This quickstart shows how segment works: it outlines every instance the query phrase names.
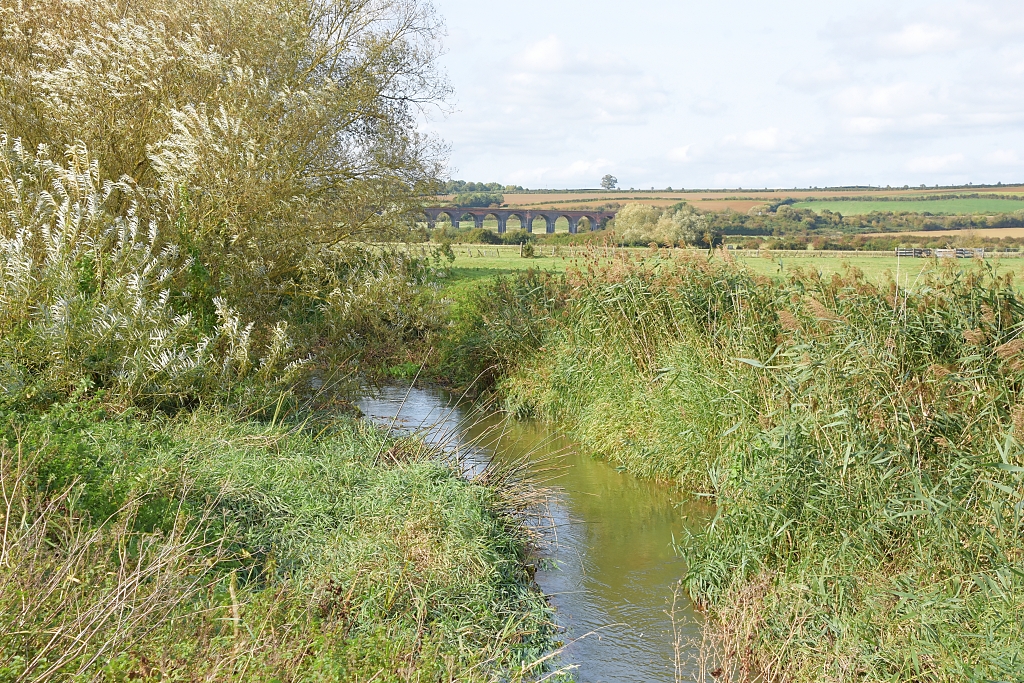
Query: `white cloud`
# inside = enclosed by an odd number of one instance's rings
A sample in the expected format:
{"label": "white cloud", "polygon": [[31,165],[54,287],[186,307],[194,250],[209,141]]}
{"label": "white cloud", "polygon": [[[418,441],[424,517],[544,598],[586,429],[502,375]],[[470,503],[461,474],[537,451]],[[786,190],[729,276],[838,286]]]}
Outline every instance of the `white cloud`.
{"label": "white cloud", "polygon": [[525,102],[546,114],[553,115],[557,111],[560,118],[573,118],[611,123],[641,124],[647,115],[663,107],[668,101],[667,93],[653,77],[629,62],[604,53],[596,55],[584,50],[571,50],[560,37],[552,35],[527,46],[522,54],[512,59],[505,80],[506,88],[494,94],[500,101],[507,102],[514,107],[522,107]]}
{"label": "white cloud", "polygon": [[780,83],[801,91],[815,91],[842,83],[848,79],[848,72],[834,61],[823,67],[809,70],[802,66],[787,72],[780,78]]}
{"label": "white cloud", "polygon": [[597,180],[612,169],[614,164],[605,158],[595,160],[578,160],[562,167],[531,167],[517,169],[510,174],[517,183],[533,186],[547,186],[570,185],[576,187],[597,187]]}
{"label": "white cloud", "polygon": [[714,177],[716,184],[725,187],[745,188],[769,187],[777,183],[780,178],[778,172],[774,170],[759,169],[742,172],[725,172],[717,173]]}
{"label": "white cloud", "polygon": [[780,129],[773,127],[762,129],[754,130],[738,135],[731,135],[726,137],[723,141],[726,145],[735,146],[739,146],[758,151],[772,151],[778,149],[781,143]]}
{"label": "white cloud", "polygon": [[691,160],[691,151],[692,145],[686,145],[688,146],[677,147],[672,149],[668,152],[667,157],[670,161],[679,162],[686,162]]}
{"label": "white cloud", "polygon": [[989,154],[985,157],[985,161],[990,164],[1001,166],[1021,166],[1023,165],[1020,157],[1016,151],[1010,150],[998,150]]}
{"label": "white cloud", "polygon": [[552,35],[529,46],[518,60],[520,65],[526,70],[522,75],[540,72],[557,72],[563,70],[568,62],[568,58],[563,45],[556,36]]}
{"label": "white cloud", "polygon": [[947,171],[963,164],[965,155],[958,153],[944,155],[927,156],[912,158],[907,162],[906,167],[908,171],[920,173],[933,173]]}
{"label": "white cloud", "polygon": [[696,114],[704,116],[715,116],[721,114],[727,110],[727,105],[719,101],[707,99],[703,99],[690,105],[689,110]]}
{"label": "white cloud", "polygon": [[960,31],[948,27],[939,25],[923,23],[913,23],[905,26],[895,32],[884,35],[878,39],[878,44],[881,49],[893,52],[909,55],[918,55],[939,51],[946,52],[956,48],[960,40]]}
{"label": "white cloud", "polygon": [[843,121],[843,127],[846,132],[856,135],[875,135],[892,130],[896,124],[895,120],[890,118],[863,116],[865,117],[855,117],[849,118]]}
{"label": "white cloud", "polygon": [[902,82],[888,85],[858,85],[845,88],[835,95],[832,99],[834,105],[843,112],[878,117],[887,117],[910,114],[934,108],[940,99],[927,85],[910,82]]}

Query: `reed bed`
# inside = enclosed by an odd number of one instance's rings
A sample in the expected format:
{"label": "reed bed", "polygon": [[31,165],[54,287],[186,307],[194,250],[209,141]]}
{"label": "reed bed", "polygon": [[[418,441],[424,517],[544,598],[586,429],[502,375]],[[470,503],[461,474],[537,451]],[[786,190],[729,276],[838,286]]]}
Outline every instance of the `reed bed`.
{"label": "reed bed", "polygon": [[761,277],[728,260],[665,256],[607,264],[596,259],[567,274],[560,297],[565,306],[534,323],[542,351],[518,357],[518,365],[497,386],[511,412],[560,420],[581,443],[637,474],[669,480],[718,504],[718,513],[705,529],[677,542],[690,567],[683,584],[696,603],[710,612],[719,679],[738,681],[912,681],[1021,680],[1024,676],[1024,419],[1024,302],[1011,279],[980,263],[971,269],[939,268],[905,288],[892,281],[873,284],[854,268],[827,278],[814,271],[796,271],[784,280]]}

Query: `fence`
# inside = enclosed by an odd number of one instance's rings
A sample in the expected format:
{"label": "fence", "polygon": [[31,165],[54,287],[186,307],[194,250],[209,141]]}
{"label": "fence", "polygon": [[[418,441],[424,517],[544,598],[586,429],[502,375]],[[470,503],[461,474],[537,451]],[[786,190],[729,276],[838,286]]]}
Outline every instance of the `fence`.
{"label": "fence", "polygon": [[[985,248],[925,249],[897,248],[895,251],[897,257],[914,258],[929,258],[933,257],[940,258],[986,258],[987,254]],[[999,256],[1020,256],[1019,252],[1004,252]]]}

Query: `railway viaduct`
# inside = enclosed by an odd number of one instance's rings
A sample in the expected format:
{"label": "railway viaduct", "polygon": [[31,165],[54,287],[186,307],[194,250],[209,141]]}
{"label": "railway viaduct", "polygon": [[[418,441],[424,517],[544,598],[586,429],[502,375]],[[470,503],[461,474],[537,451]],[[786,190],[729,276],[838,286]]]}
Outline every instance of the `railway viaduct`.
{"label": "railway viaduct", "polygon": [[577,234],[581,219],[588,218],[591,230],[595,230],[603,226],[617,214],[613,212],[547,210],[530,210],[457,207],[424,208],[429,227],[433,228],[442,214],[448,216],[453,226],[457,228],[465,216],[471,216],[476,228],[482,228],[485,219],[489,216],[497,218],[499,235],[506,232],[508,219],[515,216],[528,232],[533,232],[533,219],[544,218],[547,233],[554,233],[556,221],[562,216],[568,220],[570,233]]}

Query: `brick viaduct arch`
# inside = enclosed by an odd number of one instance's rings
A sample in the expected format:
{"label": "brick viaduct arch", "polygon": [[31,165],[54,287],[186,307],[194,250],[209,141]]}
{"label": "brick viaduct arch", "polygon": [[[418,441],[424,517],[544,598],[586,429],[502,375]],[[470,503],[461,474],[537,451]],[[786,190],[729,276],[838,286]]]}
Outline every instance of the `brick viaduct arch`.
{"label": "brick viaduct arch", "polygon": [[533,232],[533,219],[542,217],[545,221],[547,234],[554,233],[556,221],[563,216],[568,220],[570,233],[577,234],[581,219],[588,218],[592,230],[596,230],[615,217],[615,212],[540,210],[530,210],[448,207],[431,207],[423,210],[427,218],[429,227],[433,228],[442,215],[448,216],[453,226],[457,228],[464,217],[468,215],[473,218],[475,227],[482,228],[485,218],[492,215],[497,219],[499,235],[506,232],[508,219],[515,215],[528,232]]}

